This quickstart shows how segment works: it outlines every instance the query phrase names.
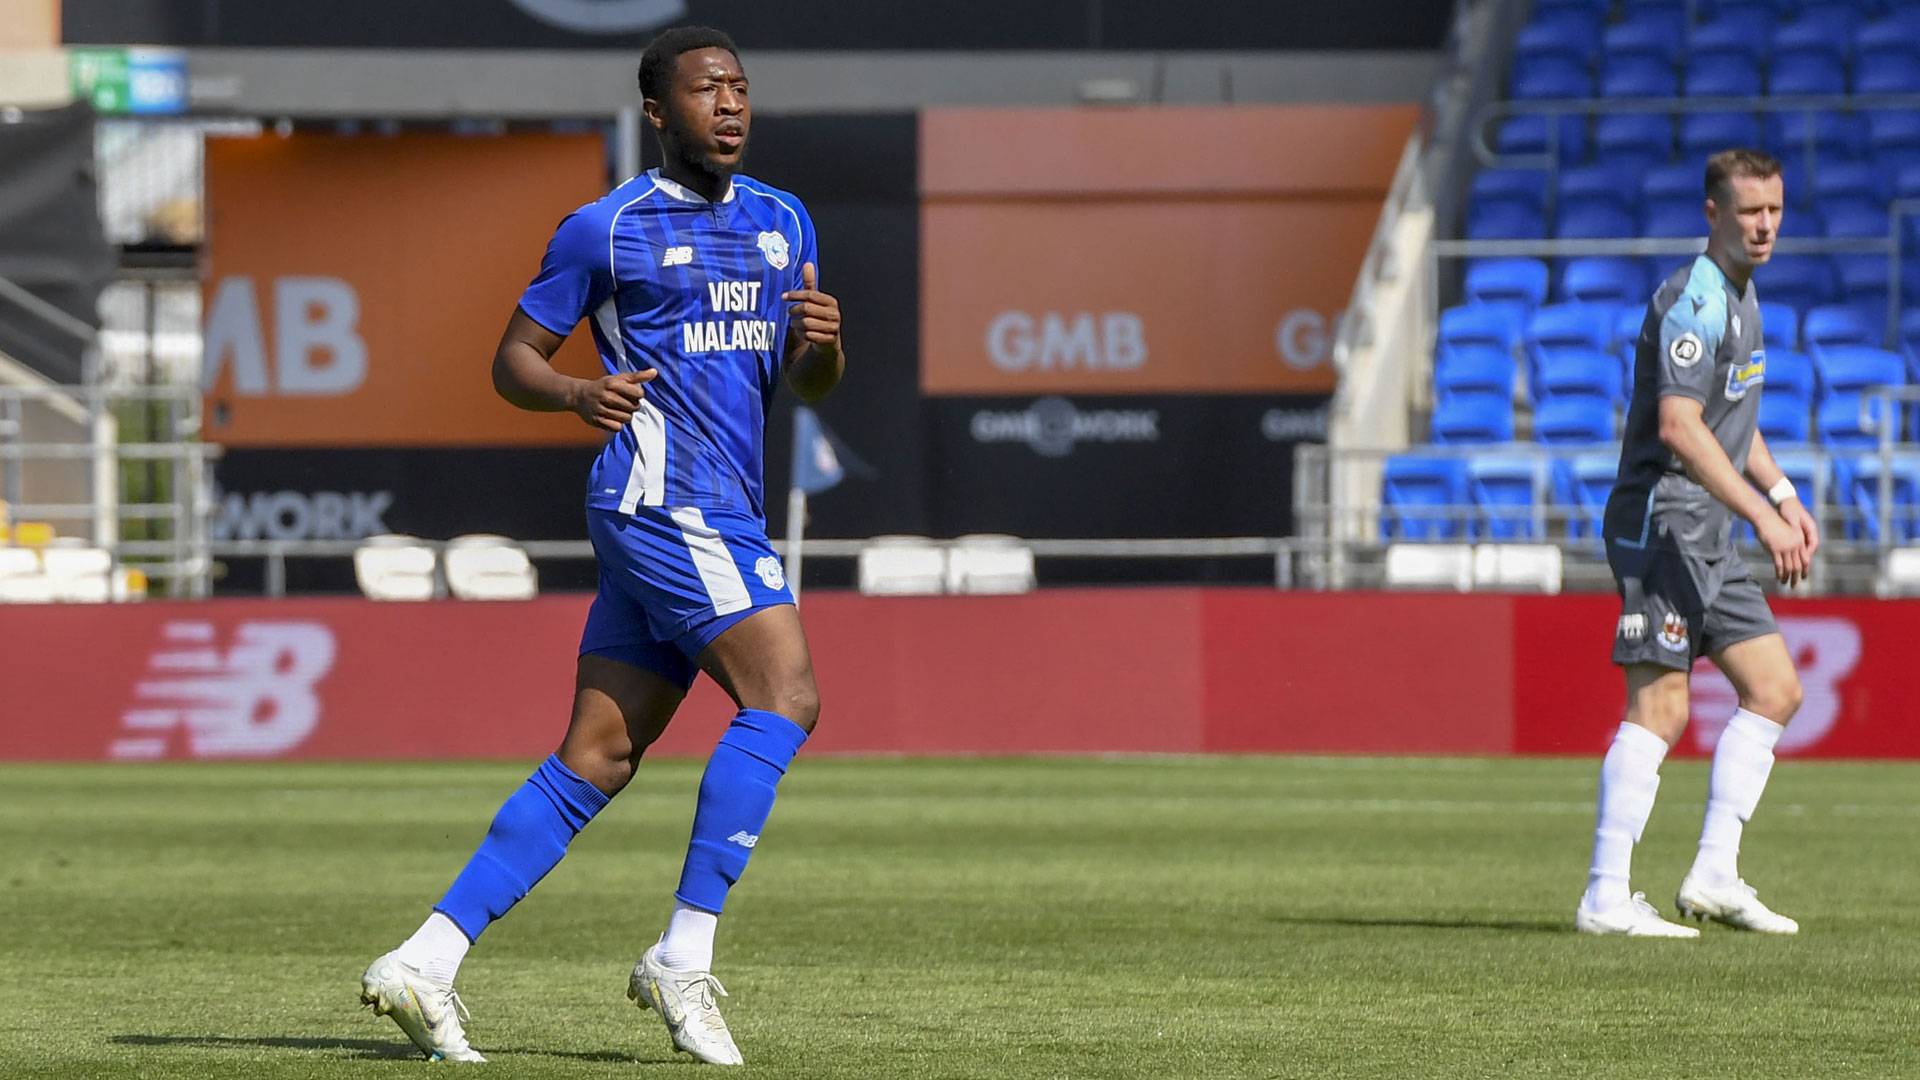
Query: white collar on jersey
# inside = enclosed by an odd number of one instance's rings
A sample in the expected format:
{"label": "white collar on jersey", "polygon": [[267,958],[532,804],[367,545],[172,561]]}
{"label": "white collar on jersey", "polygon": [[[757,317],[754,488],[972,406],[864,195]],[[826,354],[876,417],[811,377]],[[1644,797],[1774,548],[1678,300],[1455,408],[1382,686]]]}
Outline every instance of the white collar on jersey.
{"label": "white collar on jersey", "polygon": [[[658,167],[647,171],[655,187],[678,201],[694,204],[708,204],[709,200],[678,183],[662,176]],[[728,187],[725,193],[719,201],[725,203],[733,201],[737,189],[730,178]]]}

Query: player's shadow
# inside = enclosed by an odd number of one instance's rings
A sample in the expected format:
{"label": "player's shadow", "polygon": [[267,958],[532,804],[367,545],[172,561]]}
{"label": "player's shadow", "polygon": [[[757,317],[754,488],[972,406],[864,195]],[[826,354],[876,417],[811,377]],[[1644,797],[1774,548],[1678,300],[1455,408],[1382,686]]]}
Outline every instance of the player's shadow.
{"label": "player's shadow", "polygon": [[1569,920],[1529,919],[1505,920],[1466,918],[1424,918],[1333,916],[1268,915],[1267,921],[1280,924],[1364,928],[1471,930],[1525,933],[1569,933],[1572,928]]}
{"label": "player's shadow", "polygon": [[[279,1037],[236,1037],[209,1035],[183,1035],[119,1034],[108,1040],[119,1045],[190,1047],[210,1049],[290,1049],[306,1051],[342,1051],[347,1059],[372,1060],[422,1059],[421,1052],[409,1043],[362,1039]],[[647,1059],[624,1053],[600,1051],[588,1052],[510,1048],[483,1051],[491,1057],[538,1056],[590,1062],[629,1064],[665,1064],[675,1060],[666,1058]]]}

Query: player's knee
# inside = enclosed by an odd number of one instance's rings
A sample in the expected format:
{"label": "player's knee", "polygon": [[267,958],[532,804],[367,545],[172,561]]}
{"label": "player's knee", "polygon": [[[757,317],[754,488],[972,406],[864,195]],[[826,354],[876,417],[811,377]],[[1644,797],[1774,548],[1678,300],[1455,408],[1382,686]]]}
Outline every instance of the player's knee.
{"label": "player's knee", "polygon": [[1755,687],[1741,704],[1742,708],[1783,725],[1791,719],[1803,702],[1804,694],[1803,688],[1796,675],[1789,673],[1783,678]]}
{"label": "player's knee", "polygon": [[820,709],[820,699],[817,687],[811,678],[792,681],[781,689],[778,707],[774,710],[810,734],[817,725]]}

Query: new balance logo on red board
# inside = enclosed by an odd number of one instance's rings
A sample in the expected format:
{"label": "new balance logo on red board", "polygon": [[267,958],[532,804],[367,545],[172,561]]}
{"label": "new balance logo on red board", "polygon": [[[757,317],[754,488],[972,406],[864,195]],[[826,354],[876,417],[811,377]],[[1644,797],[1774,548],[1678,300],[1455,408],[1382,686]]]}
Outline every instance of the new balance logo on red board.
{"label": "new balance logo on red board", "polygon": [[134,703],[122,714],[121,735],[110,747],[110,756],[121,759],[155,759],[173,754],[196,757],[274,757],[295,749],[316,729],[323,711],[315,686],[332,669],[337,651],[333,631],[323,623],[300,621],[248,621],[239,625],[228,648],[221,649],[214,624],[200,621],[176,621],[165,624],[162,642],[147,659],[148,678],[136,683]]}
{"label": "new balance logo on red board", "polygon": [[[1775,747],[1779,753],[1789,754],[1815,747],[1832,731],[1842,712],[1841,683],[1857,669],[1863,652],[1862,632],[1852,620],[1836,617],[1786,617],[1778,618],[1781,632],[1802,684],[1804,700]],[[1711,751],[1739,702],[1730,681],[1707,660],[1697,662],[1690,685],[1691,722],[1688,729],[1698,749]]]}

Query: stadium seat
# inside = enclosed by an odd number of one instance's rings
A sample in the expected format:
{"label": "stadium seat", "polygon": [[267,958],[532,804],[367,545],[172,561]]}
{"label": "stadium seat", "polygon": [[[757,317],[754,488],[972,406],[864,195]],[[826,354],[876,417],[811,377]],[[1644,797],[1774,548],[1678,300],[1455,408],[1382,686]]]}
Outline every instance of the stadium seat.
{"label": "stadium seat", "polygon": [[1511,203],[1497,203],[1469,216],[1467,238],[1471,240],[1542,239],[1546,236],[1546,222],[1542,212]]}
{"label": "stadium seat", "polygon": [[[1856,157],[1864,153],[1867,145],[1867,128],[1863,119],[1853,115],[1831,112],[1794,112],[1769,113],[1766,122],[1766,145],[1787,163],[1791,171],[1803,161],[1810,150],[1823,162]],[[1810,196],[1810,188],[1793,175],[1788,175],[1788,195],[1789,202],[1798,203]]]}
{"label": "stadium seat", "polygon": [[1581,99],[1591,97],[1594,84],[1593,77],[1584,65],[1557,56],[1545,57],[1520,56],[1516,61],[1508,95],[1514,100]]}
{"label": "stadium seat", "polygon": [[[1841,201],[1878,205],[1884,218],[1886,204],[1889,200],[1893,178],[1865,161],[1821,161],[1811,180],[1811,191],[1816,201],[1824,207]],[[1830,223],[1833,216],[1829,213],[1826,217]]]}
{"label": "stadium seat", "polygon": [[1640,226],[1641,235],[1656,238],[1680,238],[1705,237],[1710,229],[1704,211],[1704,199],[1688,201],[1665,201],[1648,204]]}
{"label": "stadium seat", "polygon": [[437,560],[434,550],[414,537],[401,534],[382,534],[367,538],[353,553],[356,580],[363,594],[370,599],[384,601],[420,601],[430,599],[437,594],[436,568]]}
{"label": "stadium seat", "polygon": [[1565,209],[1559,215],[1553,236],[1563,239],[1630,238],[1637,233],[1634,215],[1615,206],[1604,204],[1589,204]]}
{"label": "stadium seat", "polygon": [[1457,349],[1443,347],[1437,352],[1434,379],[1436,400],[1445,400],[1467,395],[1479,395],[1510,405],[1513,399],[1516,376],[1516,362],[1510,351],[1479,346],[1470,346]]}
{"label": "stadium seat", "polygon": [[1564,170],[1560,176],[1558,194],[1558,209],[1563,215],[1570,207],[1590,205],[1607,205],[1631,214],[1637,212],[1640,200],[1641,177],[1639,171],[1629,167],[1609,163]]}
{"label": "stadium seat", "polygon": [[1541,360],[1536,398],[1589,397],[1616,406],[1624,402],[1621,366],[1612,353],[1599,351],[1562,350],[1548,353]]}
{"label": "stadium seat", "polygon": [[[1858,394],[1830,394],[1817,406],[1815,426],[1820,442],[1827,447],[1858,448],[1877,446],[1880,440],[1880,418],[1883,414],[1878,398],[1864,400]],[[1895,429],[1892,434],[1895,440],[1899,439],[1897,409],[1891,416]]]}
{"label": "stadium seat", "polygon": [[[1500,125],[1494,143],[1496,151],[1503,156],[1546,156],[1556,151],[1561,164],[1572,164],[1585,157],[1587,149],[1585,119],[1576,115],[1561,116],[1556,124],[1550,123],[1548,117],[1539,114],[1511,117]],[[1549,141],[1557,137],[1557,147],[1550,148]]]}
{"label": "stadium seat", "polygon": [[1597,155],[1603,160],[1619,166],[1648,169],[1665,165],[1672,156],[1675,143],[1673,119],[1663,114],[1621,113],[1600,116],[1595,123],[1594,143]]}
{"label": "stadium seat", "polygon": [[1752,18],[1743,18],[1725,14],[1695,27],[1688,36],[1687,52],[1694,60],[1703,62],[1725,58],[1740,58],[1757,65],[1764,64],[1770,55],[1771,36],[1774,25],[1769,13]]}
{"label": "stadium seat", "polygon": [[1647,24],[1653,32],[1663,34],[1677,42],[1684,42],[1686,29],[1690,21],[1689,0],[1623,0],[1621,14],[1622,24]]}
{"label": "stadium seat", "polygon": [[484,534],[468,534],[449,540],[443,559],[443,565],[449,592],[461,600],[531,600],[538,594],[537,574],[524,548],[503,536]]}
{"label": "stadium seat", "polygon": [[1466,501],[1466,477],[1464,459],[1407,454],[1388,457],[1383,470],[1382,538],[1418,541],[1447,540],[1459,537]]}
{"label": "stadium seat", "polygon": [[1876,203],[1884,203],[1884,199],[1842,199],[1822,200],[1819,208],[1826,236],[1836,238],[1884,238],[1890,235],[1890,219],[1885,207]]}
{"label": "stadium seat", "polygon": [[1514,54],[1517,62],[1556,58],[1589,69],[1597,57],[1600,43],[1599,18],[1582,13],[1555,12],[1541,17],[1522,29],[1515,40]]}
{"label": "stadium seat", "polygon": [[1867,64],[1889,59],[1900,59],[1909,64],[1920,65],[1920,28],[1906,21],[1890,18],[1860,25],[1855,31],[1853,47],[1856,64]]}
{"label": "stadium seat", "polygon": [[1851,45],[1851,25],[1840,26],[1828,21],[1801,17],[1781,26],[1774,33],[1772,44],[1772,63],[1777,66],[1796,57],[1813,56],[1826,58],[1837,64],[1845,65]]}
{"label": "stadium seat", "polygon": [[[1888,502],[1889,535],[1893,543],[1906,544],[1920,537],[1920,476],[1920,460],[1907,454],[1893,457],[1884,470],[1891,496]],[[1850,465],[1851,503],[1858,511],[1847,520],[1848,538],[1879,542],[1881,538],[1881,493],[1882,461],[1876,454],[1856,458]]]}
{"label": "stadium seat", "polygon": [[1671,65],[1643,57],[1628,57],[1605,62],[1602,66],[1599,87],[1599,96],[1607,98],[1669,98],[1678,96],[1679,84],[1675,71]]}
{"label": "stadium seat", "polygon": [[957,594],[986,595],[1010,595],[1031,592],[1037,585],[1034,553],[1031,545],[1016,537],[1002,534],[967,534],[956,538],[948,553],[947,592]]}
{"label": "stadium seat", "polygon": [[1482,543],[1473,549],[1473,587],[1478,590],[1559,594],[1563,579],[1563,556],[1555,545],[1541,544]]}
{"label": "stadium seat", "polygon": [[[1612,339],[1615,349],[1625,346],[1630,349],[1635,345],[1645,322],[1647,305],[1645,302],[1622,305],[1617,308],[1612,327]],[[1631,367],[1631,360],[1626,367],[1630,375]]]}
{"label": "stadium seat", "polygon": [[1535,410],[1533,420],[1535,441],[1548,445],[1586,445],[1613,441],[1616,437],[1615,410],[1611,403],[1589,397],[1562,397],[1542,400]]}
{"label": "stadium seat", "polygon": [[1766,359],[1765,398],[1790,397],[1799,399],[1805,407],[1820,395],[1820,387],[1817,369],[1810,357],[1802,353],[1783,348],[1779,350],[1769,350]]}
{"label": "stadium seat", "polygon": [[1630,59],[1648,60],[1670,69],[1679,61],[1685,39],[1673,33],[1670,23],[1664,19],[1628,19],[1605,29],[1602,38],[1602,53],[1607,66]]}
{"label": "stadium seat", "polygon": [[1811,436],[1811,405],[1807,399],[1789,395],[1777,395],[1770,384],[1759,400],[1758,429],[1768,443],[1796,443],[1809,441]]}
{"label": "stadium seat", "polygon": [[1703,160],[1712,154],[1729,147],[1758,145],[1761,141],[1761,126],[1756,116],[1744,113],[1700,113],[1683,117],[1680,124],[1679,141],[1683,156]]}
{"label": "stadium seat", "polygon": [[1643,174],[1641,196],[1643,203],[1659,202],[1692,201],[1697,206],[1704,201],[1704,168],[1697,163],[1682,163],[1657,166]]}
{"label": "stadium seat", "polygon": [[1899,328],[1901,342],[1910,348],[1920,346],[1920,308],[1911,308],[1902,312]]}
{"label": "stadium seat", "polygon": [[1511,356],[1521,343],[1526,313],[1518,307],[1504,304],[1472,304],[1445,309],[1441,314],[1437,340],[1443,347],[1454,348],[1479,347],[1504,350]]}
{"label": "stadium seat", "polygon": [[44,573],[39,552],[26,547],[0,546],[0,603],[51,603],[55,601],[54,581]]}
{"label": "stadium seat", "polygon": [[1650,295],[1643,262],[1632,257],[1586,257],[1568,260],[1561,274],[1560,296],[1565,300],[1583,303],[1644,304]]}
{"label": "stadium seat", "polygon": [[1778,57],[1773,62],[1767,82],[1767,93],[1776,97],[1797,96],[1841,95],[1846,93],[1847,85],[1846,69],[1840,61],[1826,54],[1802,52]]}
{"label": "stadium seat", "polygon": [[1568,533],[1571,538],[1598,540],[1601,535],[1605,506],[1617,478],[1619,455],[1617,451],[1582,453],[1559,459],[1563,464],[1563,492],[1560,499],[1569,507]]}
{"label": "stadium seat", "polygon": [[1463,287],[1466,297],[1475,304],[1502,303],[1519,305],[1529,312],[1543,303],[1547,295],[1549,271],[1542,260],[1523,258],[1499,258],[1472,261],[1468,266]]}
{"label": "stadium seat", "polygon": [[1810,351],[1816,352],[1816,364],[1821,361],[1816,351],[1839,346],[1877,346],[1884,340],[1886,326],[1884,307],[1877,308],[1863,304],[1834,304],[1815,307],[1807,313],[1801,332]]}
{"label": "stadium seat", "polygon": [[1718,56],[1706,59],[1696,59],[1687,66],[1683,90],[1687,97],[1753,97],[1760,95],[1763,83],[1759,66],[1753,60],[1741,57]]}
{"label": "stadium seat", "polygon": [[1527,322],[1524,337],[1531,386],[1538,386],[1542,368],[1542,358],[1549,353],[1569,350],[1583,352],[1607,351],[1611,346],[1613,317],[1609,308],[1590,304],[1556,304],[1540,308]]}
{"label": "stadium seat", "polygon": [[1509,168],[1488,168],[1476,174],[1471,185],[1469,203],[1470,212],[1503,203],[1519,205],[1535,211],[1544,212],[1549,185],[1549,175],[1545,170]]}
{"label": "stadium seat", "polygon": [[861,547],[857,556],[857,579],[861,595],[882,596],[934,595],[944,591],[947,575],[947,549],[926,536],[882,535],[873,538]]}
{"label": "stadium seat", "polygon": [[1459,397],[1437,403],[1430,420],[1432,441],[1439,445],[1459,445],[1510,442],[1513,437],[1513,411],[1511,403],[1476,395]]}
{"label": "stadium seat", "polygon": [[[1770,350],[1791,350],[1797,348],[1799,341],[1799,317],[1795,309],[1790,305],[1773,301],[1761,301],[1760,306],[1765,346]],[[1772,378],[1770,366],[1768,379],[1771,386]]]}
{"label": "stadium seat", "polygon": [[1913,63],[1911,57],[1904,55],[1881,55],[1859,62],[1854,69],[1853,90],[1859,94],[1906,94],[1920,92],[1920,67]]}
{"label": "stadium seat", "polygon": [[51,583],[55,601],[65,603],[104,603],[111,600],[112,556],[107,550],[76,544],[59,543],[48,547],[41,553],[43,571]]}
{"label": "stadium seat", "polygon": [[1888,548],[1882,560],[1880,575],[1876,582],[1876,593],[1882,600],[1920,595],[1920,545]]}
{"label": "stadium seat", "polygon": [[1467,464],[1469,493],[1474,507],[1473,536],[1498,541],[1543,539],[1545,535],[1543,505],[1540,495],[1544,488],[1543,461],[1532,456],[1510,455],[1484,455],[1470,459]]}
{"label": "stadium seat", "polygon": [[1395,543],[1387,546],[1384,569],[1384,585],[1388,589],[1429,590],[1441,589],[1468,592],[1473,588],[1473,548],[1466,544],[1417,544]]}
{"label": "stadium seat", "polygon": [[1866,141],[1868,150],[1877,166],[1894,173],[1913,165],[1920,165],[1920,111],[1900,110],[1877,110],[1866,114]]}
{"label": "stadium seat", "polygon": [[1829,395],[1857,394],[1876,386],[1903,386],[1906,382],[1906,362],[1899,354],[1881,349],[1854,345],[1815,348],[1813,356],[1824,392]]}
{"label": "stadium seat", "polygon": [[1824,256],[1800,255],[1779,255],[1755,271],[1754,279],[1762,296],[1773,301],[1788,304],[1803,313],[1814,307],[1831,302],[1838,294],[1838,284],[1833,263]]}
{"label": "stadium seat", "polygon": [[1870,305],[1883,311],[1888,303],[1891,268],[1885,256],[1844,254],[1832,257],[1839,280],[1841,298],[1844,303]]}

